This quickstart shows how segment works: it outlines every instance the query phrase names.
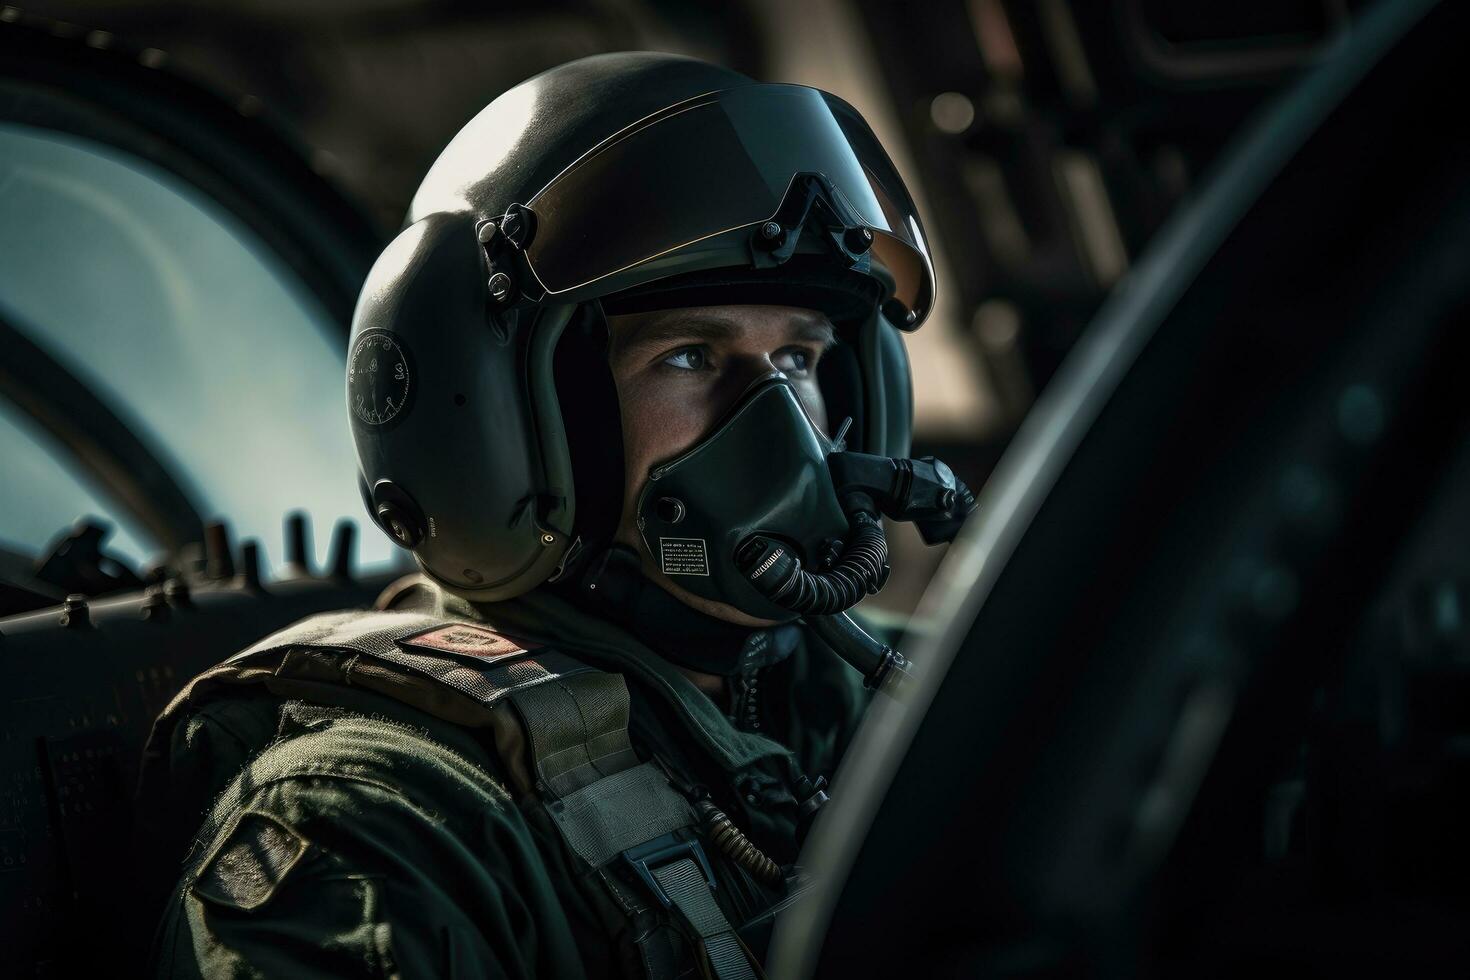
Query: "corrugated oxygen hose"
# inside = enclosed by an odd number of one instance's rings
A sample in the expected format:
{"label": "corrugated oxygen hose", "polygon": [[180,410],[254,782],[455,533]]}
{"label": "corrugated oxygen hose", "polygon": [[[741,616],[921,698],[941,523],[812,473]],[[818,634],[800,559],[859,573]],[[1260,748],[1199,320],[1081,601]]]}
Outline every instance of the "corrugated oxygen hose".
{"label": "corrugated oxygen hose", "polygon": [[802,568],[800,560],[790,547],[769,537],[753,535],[740,545],[735,557],[737,566],[761,594],[777,605],[802,615],[832,615],[850,608],[865,596],[881,587],[887,575],[887,543],[881,524],[875,516],[863,511],[851,515],[852,528],[840,557],[831,569],[814,572]]}

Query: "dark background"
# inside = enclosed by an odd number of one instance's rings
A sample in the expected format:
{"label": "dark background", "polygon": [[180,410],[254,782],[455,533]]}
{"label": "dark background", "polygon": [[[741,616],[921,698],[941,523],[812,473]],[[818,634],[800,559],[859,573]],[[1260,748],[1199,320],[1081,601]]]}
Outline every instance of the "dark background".
{"label": "dark background", "polygon": [[[714,60],[762,79],[814,84],[843,96],[864,111],[917,191],[936,252],[942,301],[925,329],[909,340],[916,381],[918,450],[948,458],[972,485],[980,485],[1016,426],[1094,311],[1253,109],[1312,61],[1320,46],[1350,28],[1360,4],[1342,1],[1179,4],[1148,0],[1076,3],[1066,0],[935,2],[599,2],[280,2],[40,2],[5,8],[5,15],[91,47],[121,50],[153,69],[186,78],[284,135],[313,170],[342,191],[384,242],[395,231],[422,174],[457,128],[500,92],[541,69],[592,53],[637,48],[669,50]],[[896,611],[910,610],[938,555],[901,536],[897,576],[881,602]]]}

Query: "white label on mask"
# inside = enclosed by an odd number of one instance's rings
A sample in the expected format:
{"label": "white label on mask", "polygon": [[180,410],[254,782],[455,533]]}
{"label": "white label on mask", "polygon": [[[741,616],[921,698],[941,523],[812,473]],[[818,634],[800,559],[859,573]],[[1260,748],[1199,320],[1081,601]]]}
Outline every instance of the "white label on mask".
{"label": "white label on mask", "polygon": [[705,539],[695,538],[676,538],[660,537],[660,562],[663,573],[669,575],[687,575],[710,576]]}

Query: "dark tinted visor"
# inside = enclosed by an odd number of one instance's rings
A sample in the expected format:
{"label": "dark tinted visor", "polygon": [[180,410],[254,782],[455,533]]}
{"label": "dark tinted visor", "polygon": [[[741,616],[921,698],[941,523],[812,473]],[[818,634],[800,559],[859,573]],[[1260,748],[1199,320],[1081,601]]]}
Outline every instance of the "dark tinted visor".
{"label": "dark tinted visor", "polygon": [[931,260],[914,205],[885,152],[859,114],[842,100],[812,88],[788,85],[753,85],[694,98],[638,122],[589,151],[526,203],[536,214],[537,230],[525,253],[533,272],[549,294],[565,293],[725,233],[756,226],[774,217],[796,174],[817,173],[825,177],[855,216],[875,234],[870,257],[894,283],[893,299],[920,321],[930,309],[934,286]]}

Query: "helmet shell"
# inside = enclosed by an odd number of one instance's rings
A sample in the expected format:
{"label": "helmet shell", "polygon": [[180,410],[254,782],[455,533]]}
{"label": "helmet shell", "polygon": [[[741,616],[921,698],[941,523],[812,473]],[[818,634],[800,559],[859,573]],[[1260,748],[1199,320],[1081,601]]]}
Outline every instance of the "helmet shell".
{"label": "helmet shell", "polygon": [[441,153],[423,181],[410,206],[407,224],[437,212],[471,212],[485,216],[501,215],[513,203],[524,203],[587,151],[608,138],[664,108],[703,94],[756,83],[743,74],[687,57],[647,52],[625,52],[590,56],[543,72],[503,93],[465,125]]}

